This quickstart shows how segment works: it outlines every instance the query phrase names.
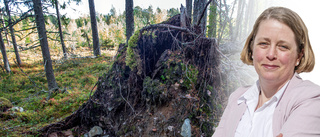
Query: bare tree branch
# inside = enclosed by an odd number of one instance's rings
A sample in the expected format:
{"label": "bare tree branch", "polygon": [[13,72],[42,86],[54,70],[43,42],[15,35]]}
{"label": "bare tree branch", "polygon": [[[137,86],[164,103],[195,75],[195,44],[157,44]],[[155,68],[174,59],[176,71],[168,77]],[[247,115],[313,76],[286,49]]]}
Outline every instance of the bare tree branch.
{"label": "bare tree branch", "polygon": [[192,32],[187,28],[180,27],[166,24],[156,24],[154,25],[150,25],[145,27],[140,30],[140,34],[141,33],[144,31],[148,30],[152,28],[166,28],[179,30],[185,32],[194,34],[192,33],[194,32]]}

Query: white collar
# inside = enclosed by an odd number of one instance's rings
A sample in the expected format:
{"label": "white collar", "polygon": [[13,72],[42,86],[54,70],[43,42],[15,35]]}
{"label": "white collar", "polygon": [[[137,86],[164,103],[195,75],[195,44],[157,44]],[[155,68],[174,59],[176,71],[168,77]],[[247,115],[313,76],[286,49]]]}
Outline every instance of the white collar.
{"label": "white collar", "polygon": [[[252,85],[242,96],[241,95],[237,101],[238,105],[244,102],[244,101],[257,100],[258,100],[258,99],[260,92],[260,87],[259,80],[257,80],[257,83],[256,81],[254,85]],[[272,96],[272,97],[268,102],[272,100],[278,101],[280,99],[284,92],[286,88],[287,87],[290,80],[279,90],[278,90],[276,94]]]}

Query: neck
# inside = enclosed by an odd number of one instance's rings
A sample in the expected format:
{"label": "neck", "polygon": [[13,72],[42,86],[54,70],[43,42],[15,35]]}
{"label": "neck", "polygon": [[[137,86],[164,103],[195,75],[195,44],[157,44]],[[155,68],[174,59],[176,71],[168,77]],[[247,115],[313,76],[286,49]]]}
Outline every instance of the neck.
{"label": "neck", "polygon": [[259,108],[273,97],[283,86],[286,82],[280,86],[276,87],[272,87],[265,85],[263,87],[261,83],[260,86],[260,92],[259,96],[258,103],[255,110],[257,110]]}
{"label": "neck", "polygon": [[270,84],[272,83],[265,83],[263,84],[260,79],[261,84],[260,82],[260,90],[262,97],[270,99],[273,95],[277,93],[277,91],[281,89],[286,82],[276,85],[274,83]]}
{"label": "neck", "polygon": [[259,80],[261,95],[263,95],[264,98],[269,98],[269,99],[275,94],[290,80],[294,74],[292,74],[292,76],[287,79],[275,81],[276,80],[267,80],[260,77]]}
{"label": "neck", "polygon": [[268,101],[289,81],[289,79],[285,80],[282,82],[276,82],[279,84],[275,84],[275,82],[274,81],[270,81],[264,80],[260,78],[259,77],[260,91],[258,103],[256,109],[256,110],[262,106],[262,105]]}

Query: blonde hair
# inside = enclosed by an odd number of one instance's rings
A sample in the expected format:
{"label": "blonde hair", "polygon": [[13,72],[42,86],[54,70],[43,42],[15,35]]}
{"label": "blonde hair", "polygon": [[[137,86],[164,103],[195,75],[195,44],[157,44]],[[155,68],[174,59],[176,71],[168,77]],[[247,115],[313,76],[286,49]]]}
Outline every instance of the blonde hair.
{"label": "blonde hair", "polygon": [[296,73],[306,72],[310,72],[313,70],[315,63],[315,59],[314,55],[309,39],[307,27],[305,25],[303,21],[298,14],[291,10],[287,8],[281,7],[271,7],[267,9],[258,17],[253,27],[253,29],[249,36],[248,36],[243,49],[241,53],[241,58],[242,62],[249,65],[253,65],[252,53],[253,43],[256,35],[258,31],[259,26],[262,21],[269,19],[274,19],[287,25],[294,33],[294,34],[298,48],[298,54],[301,53],[303,54],[299,64],[295,69]]}

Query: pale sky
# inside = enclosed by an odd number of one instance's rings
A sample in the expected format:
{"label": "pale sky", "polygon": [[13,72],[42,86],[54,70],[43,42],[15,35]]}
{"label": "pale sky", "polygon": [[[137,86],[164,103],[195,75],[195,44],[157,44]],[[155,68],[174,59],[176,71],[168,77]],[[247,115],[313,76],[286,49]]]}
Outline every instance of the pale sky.
{"label": "pale sky", "polygon": [[[309,73],[301,73],[302,78],[309,80],[320,85],[320,40],[317,39],[320,31],[320,18],[318,18],[320,11],[319,4],[320,6],[320,1],[314,0],[273,0],[272,6],[281,6],[289,8],[298,13],[304,21],[309,31],[310,41],[314,52],[316,57],[316,65],[313,71]],[[139,6],[143,8],[148,8],[149,5],[152,5],[154,10],[158,7],[161,9],[179,8],[181,4],[185,5],[185,0],[134,0],[134,6]],[[123,12],[125,8],[125,0],[95,0],[95,7],[97,13],[108,14],[113,4],[116,9],[118,14]],[[80,13],[85,14],[89,14],[88,0],[83,0],[82,4],[78,7],[73,7],[79,10],[79,11],[72,13],[74,11],[67,11],[69,15],[76,16],[74,15]],[[263,11],[264,9],[260,10]]]}
{"label": "pale sky", "polygon": [[[134,6],[140,6],[140,7],[145,9],[152,5],[154,10],[158,7],[161,9],[168,9],[175,8],[179,8],[181,4],[185,5],[185,0],[134,0]],[[105,15],[109,13],[112,6],[116,8],[118,15],[121,11],[121,14],[125,9],[125,0],[94,0],[96,12],[101,14],[105,14]],[[85,14],[89,14],[89,11],[88,0],[82,0],[82,4],[79,6],[74,6],[75,9],[80,10],[75,12],[70,10],[69,9],[68,13],[72,12],[74,16],[75,15],[81,13]]]}

